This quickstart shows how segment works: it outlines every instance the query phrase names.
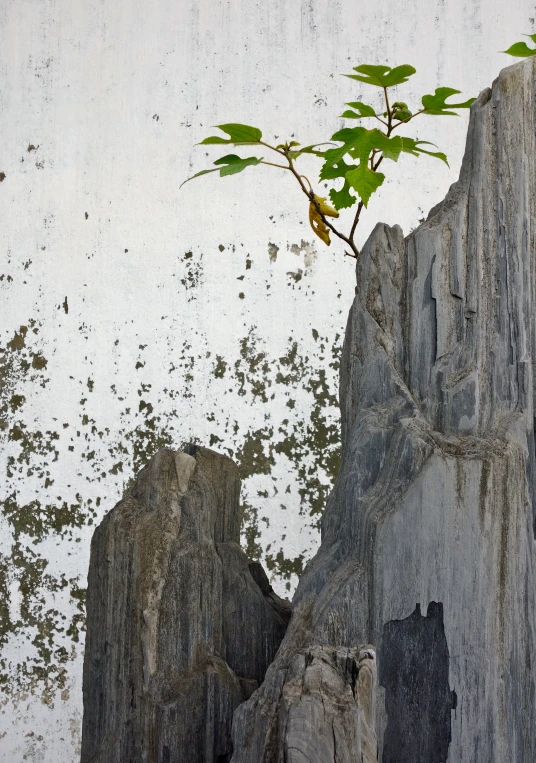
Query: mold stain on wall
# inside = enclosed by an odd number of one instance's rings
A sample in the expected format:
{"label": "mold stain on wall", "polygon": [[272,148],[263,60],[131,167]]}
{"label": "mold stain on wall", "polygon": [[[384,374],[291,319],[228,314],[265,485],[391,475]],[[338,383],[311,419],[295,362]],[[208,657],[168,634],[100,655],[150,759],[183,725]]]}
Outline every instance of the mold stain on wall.
{"label": "mold stain on wall", "polygon": [[[61,431],[35,429],[25,415],[28,389],[44,388],[50,381],[46,373],[47,361],[40,347],[41,324],[33,318],[13,332],[12,337],[0,346],[0,433],[6,453],[1,504],[3,528],[2,549],[0,553],[0,597],[2,601],[0,624],[0,646],[19,643],[19,650],[25,657],[15,665],[7,659],[4,648],[0,656],[0,674],[5,695],[16,701],[22,701],[28,693],[39,692],[43,703],[52,704],[57,691],[66,689],[66,665],[75,655],[84,621],[84,592],[80,585],[80,576],[51,573],[48,555],[42,547],[47,539],[53,538],[58,544],[77,542],[77,529],[92,522],[95,513],[91,499],[84,502],[79,494],[72,503],[58,497],[55,501],[44,501],[38,496],[48,494],[54,483],[52,476],[53,466],[59,459],[58,443]],[[33,483],[38,497],[26,502],[19,499],[19,484]],[[63,611],[66,598],[71,603],[69,616]],[[25,649],[20,649],[20,642],[25,642]]]}
{"label": "mold stain on wall", "polygon": [[[30,697],[38,698],[49,708],[70,700],[70,674],[80,670],[83,649],[85,585],[89,543],[94,526],[113,506],[134,476],[159,448],[197,442],[226,453],[238,463],[243,483],[243,543],[251,559],[263,559],[274,585],[283,593],[291,591],[318,542],[319,519],[339,464],[339,417],[336,394],[341,334],[309,326],[299,335],[289,331],[283,350],[275,353],[250,312],[228,353],[210,350],[201,330],[176,335],[171,329],[165,345],[156,348],[143,339],[132,350],[119,326],[98,354],[114,361],[113,382],[105,385],[105,375],[89,354],[81,358],[77,374],[55,378],[59,367],[49,361],[56,354],[54,327],[36,310],[33,318],[4,332],[0,346],[0,434],[5,454],[1,499],[3,531],[0,552],[0,673],[5,705],[22,709]],[[204,276],[201,254],[189,252],[179,258],[176,283],[183,305],[203,300]],[[293,253],[310,258],[287,282],[289,290],[311,290],[307,282],[314,256],[310,245],[302,241]],[[64,300],[55,320],[76,320],[81,342],[95,333],[89,318],[79,321],[70,302]],[[247,254],[240,285],[247,297],[252,260]],[[38,735],[24,743],[29,760],[41,750]],[[74,406],[48,394],[57,381]],[[75,749],[79,740],[79,723],[74,716],[71,725]],[[156,362],[164,372],[153,373]]]}

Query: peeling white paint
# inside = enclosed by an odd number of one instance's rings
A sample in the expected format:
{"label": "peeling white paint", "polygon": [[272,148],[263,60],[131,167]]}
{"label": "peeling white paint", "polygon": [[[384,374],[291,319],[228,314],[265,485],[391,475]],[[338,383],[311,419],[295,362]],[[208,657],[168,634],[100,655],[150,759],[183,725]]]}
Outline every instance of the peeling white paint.
{"label": "peeling white paint", "polygon": [[[467,98],[487,86],[510,60],[498,52],[534,29],[535,3],[521,0],[510,8],[498,0],[441,0],[373,3],[351,0],[255,4],[237,0],[163,0],[149,6],[121,0],[13,0],[0,6],[0,110],[0,211],[0,321],[3,347],[33,318],[24,341],[30,368],[36,354],[48,361],[31,382],[20,370],[13,372],[13,394],[25,396],[20,408],[9,410],[10,422],[42,434],[40,451],[21,461],[21,439],[6,439],[0,471],[1,500],[15,490],[17,506],[78,504],[97,521],[118,499],[132,475],[135,443],[152,448],[151,417],[175,448],[192,437],[223,451],[241,449],[246,434],[270,426],[280,441],[309,419],[315,396],[306,388],[313,369],[326,368],[326,383],[336,395],[337,369],[328,367],[336,335],[342,336],[354,286],[353,263],[334,242],[328,250],[309,229],[307,202],[288,179],[269,167],[249,169],[237,178],[203,177],[179,190],[180,182],[221,155],[213,147],[193,147],[218,124],[235,120],[260,126],[268,140],[294,138],[305,144],[325,139],[343,124],[338,117],[345,102],[366,97],[366,91],[340,75],[359,63],[414,64],[419,72],[403,93],[407,102],[439,85],[457,87]],[[54,630],[54,649],[65,649],[63,661],[52,653],[54,690],[44,693],[38,680],[17,689],[14,679],[0,716],[0,758],[62,763],[76,759],[80,745],[82,648],[66,631],[77,606],[72,580],[84,587],[92,526],[52,529],[55,513],[42,514],[45,530],[38,539],[30,521],[45,509],[31,508],[18,543],[48,563],[31,601],[43,598]],[[466,118],[428,119],[420,124],[417,136],[433,141],[449,155],[451,170],[432,160],[405,157],[388,168],[390,177],[362,217],[360,245],[378,220],[401,224],[407,233],[457,178],[464,145]],[[246,498],[256,509],[263,551],[292,558],[311,555],[318,542],[315,520],[300,503],[296,462],[280,451],[267,473],[257,472],[245,481]],[[9,637],[3,651],[9,675],[38,659],[39,614],[35,624]],[[253,378],[272,380],[264,403],[246,379],[242,395],[238,375],[247,365],[239,343],[253,332],[257,338],[252,357],[264,352],[271,365],[267,376],[258,367]],[[286,356],[295,341],[306,369],[287,385],[276,381],[277,360]],[[10,617],[14,622],[24,602],[18,593],[28,583],[21,565],[10,570]],[[12,561],[15,545],[13,516],[0,523],[0,558]],[[312,476],[327,485],[326,472],[311,461]],[[318,165],[307,157],[303,171],[314,179]],[[56,591],[47,587],[45,576],[68,582]],[[218,356],[228,365],[226,374],[216,374]],[[336,422],[335,412],[327,405],[327,421]]]}

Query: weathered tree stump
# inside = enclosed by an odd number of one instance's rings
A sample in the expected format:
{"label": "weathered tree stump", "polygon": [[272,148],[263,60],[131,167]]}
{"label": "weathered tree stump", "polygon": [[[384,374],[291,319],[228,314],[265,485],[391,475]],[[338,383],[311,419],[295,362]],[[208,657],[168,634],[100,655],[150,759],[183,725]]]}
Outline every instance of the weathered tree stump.
{"label": "weathered tree stump", "polygon": [[[343,443],[341,468],[322,520],[322,545],[299,582],[291,625],[261,689],[235,713],[233,763],[281,763],[281,730],[274,704],[284,713],[279,693],[295,654],[321,645],[339,649],[369,642],[377,647],[379,684],[376,723],[381,763],[499,763],[536,761],[536,549],[534,531],[536,511],[534,408],[536,345],[536,59],[530,59],[503,70],[491,90],[483,91],[472,108],[465,156],[459,180],[419,228],[404,239],[400,228],[377,225],[357,261],[357,292],[349,317],[342,358],[340,391]],[[340,758],[330,751],[323,760],[332,763]],[[309,731],[318,740],[314,722]]]}
{"label": "weathered tree stump", "polygon": [[342,463],[322,521],[322,545],[300,580],[288,629],[278,650],[288,619],[288,607],[276,598],[262,572],[239,551],[238,478],[231,461],[201,448],[192,455],[161,451],[94,534],[89,582],[82,763],[173,763],[191,761],[250,763],[497,763],[536,761],[536,456],[534,403],[536,342],[536,62],[533,58],[504,70],[472,107],[465,157],[459,180],[419,228],[404,239],[400,228],[377,225],[357,261],[357,292],[349,317],[341,363]]}
{"label": "weathered tree stump", "polygon": [[203,448],[192,448],[189,454],[163,450],[154,457],[119,504],[104,519],[93,537],[88,585],[88,627],[84,667],[83,763],[169,763],[228,760],[231,752],[231,723],[234,710],[262,681],[282,639],[290,614],[290,605],[271,592],[266,598],[251,574],[246,556],[239,547],[240,522],[238,469],[230,459]]}

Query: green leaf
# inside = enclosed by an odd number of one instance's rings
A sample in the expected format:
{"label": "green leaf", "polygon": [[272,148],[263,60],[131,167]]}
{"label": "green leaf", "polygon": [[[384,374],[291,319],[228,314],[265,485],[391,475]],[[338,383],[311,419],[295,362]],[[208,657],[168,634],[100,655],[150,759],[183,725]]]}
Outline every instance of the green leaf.
{"label": "green leaf", "polygon": [[375,116],[376,114],[375,110],[369,105],[362,102],[349,102],[345,104],[358,111],[360,115],[364,117],[369,116]]}
{"label": "green leaf", "polygon": [[443,87],[438,87],[434,94],[427,94],[422,97],[422,102],[425,113],[432,115],[457,115],[456,113],[447,109],[458,108],[469,108],[476,99],[471,98],[462,103],[446,103],[446,99],[451,96],[462,92],[453,88]]}
{"label": "green leaf", "polygon": [[340,118],[343,118],[348,119],[346,118],[354,119],[358,119],[362,118],[362,116],[350,110],[345,110],[340,116]]}
{"label": "green leaf", "polygon": [[[442,152],[431,152],[427,150],[423,149],[417,147],[416,150],[418,153],[422,153],[439,159],[445,163],[449,168],[449,165],[446,154]],[[418,141],[418,143],[429,143],[426,141]]]}
{"label": "green leaf", "polygon": [[383,88],[394,86],[406,82],[410,76],[416,73],[416,69],[409,65],[403,65],[393,68],[381,65],[370,65],[364,64],[353,68],[360,74],[356,75],[342,75],[371,85]]}
{"label": "green leaf", "polygon": [[363,127],[359,126],[354,128],[344,128],[338,131],[332,136],[332,140],[337,141],[341,141],[344,145],[333,149],[329,149],[324,152],[324,157],[328,165],[332,165],[338,162],[353,148],[358,148],[361,144],[367,140],[367,135],[372,132]]}
{"label": "green leaf", "polygon": [[356,165],[352,165],[346,164],[344,160],[341,160],[332,165],[324,164],[320,172],[319,180],[332,180],[340,177],[344,177],[349,170],[356,168]]}
{"label": "green leaf", "polygon": [[345,143],[355,142],[355,141],[359,142],[366,134],[370,132],[367,128],[360,126],[352,127],[342,128],[332,135],[332,141],[341,141]]}
{"label": "green leaf", "polygon": [[324,154],[327,166],[337,165],[347,153],[356,159],[368,158],[373,149],[381,150],[386,158],[397,161],[402,148],[400,135],[389,138],[377,128],[369,130],[363,127],[343,128],[331,136],[334,140],[344,142],[342,147],[327,150]]}
{"label": "green leaf", "polygon": [[393,114],[393,118],[400,121],[408,121],[410,120],[412,116],[412,112],[408,109],[401,109],[399,110]]}
{"label": "green leaf", "polygon": [[[508,49],[503,52],[512,56],[519,57],[528,57],[536,55],[536,48],[532,49],[528,47],[526,43],[521,41],[514,44]],[[536,34],[532,35],[525,35],[528,37],[534,42],[536,43]]]}
{"label": "green leaf", "polygon": [[199,143],[194,145],[198,145],[221,144],[228,144],[232,142],[232,141],[223,138],[218,136],[210,136]]}
{"label": "green leaf", "polygon": [[323,157],[325,152],[317,150],[317,146],[332,144],[329,140],[328,142],[324,142],[310,145],[298,150],[289,152],[289,157],[294,159],[303,154],[308,153]]}
{"label": "green leaf", "polygon": [[371,196],[382,184],[385,178],[383,173],[372,171],[365,162],[360,162],[359,166],[355,169],[347,173],[346,179],[352,188],[356,190],[362,200],[365,207],[366,207]]}
{"label": "green leaf", "polygon": [[345,178],[353,189],[355,189],[366,206],[372,194],[383,182],[385,176],[381,173],[371,170],[368,165],[372,151],[376,149],[383,152],[386,157],[396,161],[402,150],[402,141],[400,136],[389,138],[378,129],[368,130],[362,126],[353,128],[344,128],[335,133],[331,139],[343,142],[342,147],[327,150],[324,155],[326,162],[321,171],[321,179],[326,179],[344,167],[343,157],[348,154],[355,159],[359,159],[359,165],[352,167],[346,171]]}
{"label": "green leaf", "polygon": [[344,145],[336,149],[330,149],[324,153],[326,160],[329,164],[333,164],[340,160],[347,152],[354,158],[361,158],[366,152],[369,156],[373,148],[384,152],[385,157],[396,161],[402,149],[401,140],[400,136],[387,137],[386,135],[376,128],[371,130],[361,127],[354,128],[343,128],[332,136],[335,140],[342,141]]}
{"label": "green leaf", "polygon": [[214,162],[215,165],[223,165],[220,170],[220,176],[225,176],[235,174],[243,171],[246,167],[261,164],[262,159],[254,157],[242,158],[234,154],[230,154],[221,158]]}
{"label": "green leaf", "polygon": [[419,156],[419,154],[426,154],[439,159],[449,166],[446,155],[442,152],[432,152],[419,147],[425,145],[436,145],[428,141],[419,141],[411,138],[399,136],[402,141],[402,151],[409,153],[415,156]]}
{"label": "green leaf", "polygon": [[299,146],[300,144],[299,142],[295,141],[290,141],[289,143],[281,144],[276,145],[276,149],[285,149],[285,147],[291,148],[295,146]]}
{"label": "green leaf", "polygon": [[370,106],[362,102],[348,102],[346,105],[350,106],[357,111],[345,110],[341,116],[344,118],[353,118],[358,119],[368,117],[375,117],[376,113],[374,109]]}
{"label": "green leaf", "polygon": [[262,137],[262,133],[260,129],[251,126],[235,123],[229,123],[215,126],[228,135],[228,140],[218,136],[211,136],[203,140],[199,145],[220,144],[224,143],[238,145],[244,145],[258,143]]}
{"label": "green leaf", "polygon": [[183,182],[179,187],[180,188],[186,183],[195,178],[202,176],[202,175],[218,171],[217,168],[216,169],[204,170],[200,171],[184,181]]}
{"label": "green leaf", "polygon": [[235,174],[242,171],[247,167],[256,165],[262,162],[262,158],[259,159],[255,157],[242,158],[234,154],[230,154],[220,158],[213,163],[216,165],[223,165],[214,169],[204,170],[200,171],[183,182],[180,187],[191,180],[202,175],[219,171],[221,177],[228,175]]}
{"label": "green leaf", "polygon": [[401,136],[388,137],[378,130],[374,130],[375,135],[371,136],[371,140],[373,147],[382,151],[384,158],[397,162],[403,148]]}
{"label": "green leaf", "polygon": [[351,207],[357,200],[350,192],[350,185],[346,179],[342,189],[338,191],[335,189],[331,189],[329,193],[330,198],[335,208],[338,210]]}

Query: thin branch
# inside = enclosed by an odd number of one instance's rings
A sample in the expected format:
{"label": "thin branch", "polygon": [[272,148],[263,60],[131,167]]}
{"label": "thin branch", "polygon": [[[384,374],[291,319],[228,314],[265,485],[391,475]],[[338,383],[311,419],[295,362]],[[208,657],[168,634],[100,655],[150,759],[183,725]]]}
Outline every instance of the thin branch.
{"label": "thin branch", "polygon": [[274,151],[275,151],[281,155],[286,157],[286,154],[284,150],[281,150],[264,142],[265,141],[258,141],[259,144],[264,146]]}
{"label": "thin branch", "polygon": [[333,226],[322,212],[319,204],[313,191],[307,191],[301,179],[301,177],[294,168],[291,158],[287,156],[289,164],[289,168],[298,181],[302,190],[309,200],[315,207],[324,224],[339,238],[347,243],[353,251],[356,259],[359,253],[353,241],[340,232]]}
{"label": "thin branch", "polygon": [[387,127],[388,129],[388,135],[390,134],[392,117],[391,110],[389,104],[387,92],[387,88],[385,87],[383,88],[384,92],[385,100],[388,119]]}
{"label": "thin branch", "polygon": [[289,170],[289,167],[287,167],[283,165],[276,164],[271,162],[268,162],[263,160],[259,163],[275,167],[280,168],[284,170]]}
{"label": "thin branch", "polygon": [[[298,173],[295,169],[291,158],[289,154],[288,150],[280,150],[262,141],[257,142],[283,156],[287,159],[289,166],[285,167],[281,165],[263,161],[260,163],[266,164],[291,171],[298,181],[303,192],[314,205],[320,217],[325,225],[338,237],[347,243],[353,251],[356,259],[358,255],[358,251],[353,241],[348,238],[341,233],[333,226],[322,212],[319,204],[317,201],[310,182],[307,177]],[[310,186],[310,191],[307,190],[302,180],[303,177]]]}
{"label": "thin branch", "polygon": [[376,115],[374,115],[377,120],[381,122],[384,126],[388,128],[388,123],[386,122],[382,119]]}
{"label": "thin branch", "polygon": [[405,120],[398,121],[397,124],[392,125],[391,130],[391,132],[398,127],[402,125],[406,125],[408,123],[417,116],[423,113],[425,113],[426,109],[422,109],[414,114],[409,118]]}
{"label": "thin branch", "polygon": [[[263,164],[283,169],[284,170],[291,170],[291,167],[278,164],[262,160],[260,163]],[[305,179],[307,182],[311,191],[312,191],[312,186],[307,176],[303,175],[299,175],[299,177]]]}
{"label": "thin branch", "polygon": [[360,200],[358,204],[358,205],[352,226],[350,233],[350,239],[353,241],[354,234],[358,223],[359,221],[360,215],[363,208],[364,204],[362,200]]}

